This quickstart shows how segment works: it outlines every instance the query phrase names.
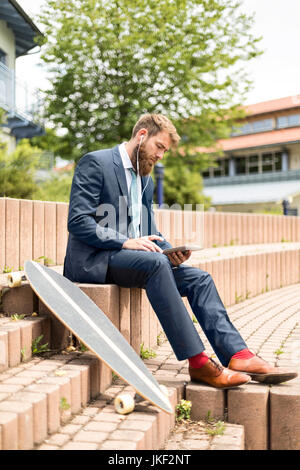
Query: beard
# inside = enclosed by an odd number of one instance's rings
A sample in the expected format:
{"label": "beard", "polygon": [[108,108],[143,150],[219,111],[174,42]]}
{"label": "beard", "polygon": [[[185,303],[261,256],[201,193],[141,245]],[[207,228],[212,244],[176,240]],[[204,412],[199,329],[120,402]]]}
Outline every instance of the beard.
{"label": "beard", "polygon": [[155,164],[154,157],[152,159],[151,157],[147,151],[146,151],[144,143],[142,143],[139,148],[138,144],[133,150],[132,154],[132,158],[131,158],[134,169],[137,170],[137,154],[139,154],[139,172],[140,176],[146,176],[150,174]]}

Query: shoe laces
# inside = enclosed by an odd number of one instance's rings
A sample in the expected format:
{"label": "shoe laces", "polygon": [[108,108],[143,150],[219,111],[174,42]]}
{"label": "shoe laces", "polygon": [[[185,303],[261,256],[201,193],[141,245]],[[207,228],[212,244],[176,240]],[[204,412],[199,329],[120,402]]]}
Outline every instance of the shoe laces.
{"label": "shoe laces", "polygon": [[223,371],[223,367],[213,359],[211,357],[210,360],[214,367],[220,371],[221,372]]}

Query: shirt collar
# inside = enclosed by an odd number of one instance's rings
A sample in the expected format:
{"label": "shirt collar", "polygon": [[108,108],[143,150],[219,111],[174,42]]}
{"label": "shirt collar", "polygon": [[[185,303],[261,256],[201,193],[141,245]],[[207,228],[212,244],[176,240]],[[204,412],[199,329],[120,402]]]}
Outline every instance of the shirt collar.
{"label": "shirt collar", "polygon": [[126,169],[133,168],[133,167],[132,163],[128,154],[125,146],[126,142],[123,142],[123,143],[119,145],[119,150],[124,168]]}

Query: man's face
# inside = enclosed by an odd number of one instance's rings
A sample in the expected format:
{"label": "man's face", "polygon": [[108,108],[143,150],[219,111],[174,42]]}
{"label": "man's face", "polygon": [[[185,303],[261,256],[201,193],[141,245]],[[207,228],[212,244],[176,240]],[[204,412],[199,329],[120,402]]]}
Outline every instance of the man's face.
{"label": "man's face", "polygon": [[132,161],[135,168],[136,168],[137,156],[138,152],[139,168],[139,175],[144,176],[150,174],[154,166],[157,162],[163,158],[165,152],[169,150],[171,144],[171,140],[169,135],[167,131],[162,131],[155,136],[149,137],[145,136],[139,148],[139,144],[134,148]]}

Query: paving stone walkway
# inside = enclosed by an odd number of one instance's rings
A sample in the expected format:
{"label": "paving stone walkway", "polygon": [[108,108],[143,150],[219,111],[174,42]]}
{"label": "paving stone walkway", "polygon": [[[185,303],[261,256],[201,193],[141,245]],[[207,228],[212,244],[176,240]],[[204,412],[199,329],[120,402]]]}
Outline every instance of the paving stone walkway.
{"label": "paving stone walkway", "polygon": [[243,426],[220,422],[211,424],[201,421],[183,421],[175,426],[169,437],[168,441],[163,450],[244,450],[244,431]]}
{"label": "paving stone walkway", "polygon": [[[300,368],[300,284],[296,284],[265,293],[242,302],[226,309],[230,319],[241,334],[250,350],[264,358],[274,365],[281,365],[285,363]],[[188,361],[177,361],[175,356],[168,342],[158,348],[156,357],[145,361],[155,375],[168,375],[175,378],[189,380],[188,371]],[[205,346],[207,354],[217,359],[214,352],[199,325],[195,323],[197,329]],[[299,376],[296,380],[300,381]]]}
{"label": "paving stone walkway", "polygon": [[[98,400],[91,402],[79,413],[68,418],[56,433],[52,435],[36,449],[42,450],[95,449],[111,450],[158,449],[152,424],[158,412],[146,402],[138,403],[134,412],[126,416],[117,415],[114,411],[113,402],[115,396],[122,391],[134,391],[119,380],[107,390]],[[295,284],[262,294],[237,304],[227,309],[231,320],[240,332],[250,349],[275,365],[282,366],[288,365],[299,371],[299,377],[287,383],[296,388],[300,387],[300,284]],[[177,423],[164,446],[165,450],[222,449],[240,449],[243,442],[243,426],[226,423],[218,434],[218,424],[211,428],[207,422],[189,422]],[[169,390],[174,393],[174,383],[189,382],[188,361],[177,361],[169,343],[166,341],[156,349],[156,357],[144,361],[159,382],[169,383]],[[30,362],[21,364],[0,374],[0,402],[7,399],[8,392],[17,392],[21,383],[25,385],[24,380],[31,384],[38,380],[40,375],[28,377],[26,370],[42,362],[41,367],[46,368],[43,358],[33,358]],[[204,343],[208,354],[214,356],[214,353],[199,325],[195,324]],[[59,359],[68,362],[69,356]]]}
{"label": "paving stone walkway", "polygon": [[[228,308],[228,313],[231,320],[241,333],[250,349],[275,365],[281,366],[288,365],[299,371],[299,376],[291,382],[300,384],[300,284],[286,287],[260,295]],[[114,413],[112,402],[114,397],[122,390],[131,390],[119,381],[107,390],[101,399],[93,402],[71,421],[62,426],[59,432],[54,435],[40,446],[38,450],[97,449],[137,449],[142,443],[142,439],[152,439],[144,433],[150,427],[153,416],[147,412],[147,405],[142,403],[137,407],[137,411],[127,416],[121,416]],[[228,449],[237,450],[242,448],[243,438],[243,426],[225,423],[222,433],[208,433],[209,426],[206,422],[190,422],[177,423],[164,448],[168,450],[199,449],[214,450]],[[188,361],[182,361],[178,362],[168,342],[165,342],[156,349],[156,357],[145,361],[148,367],[158,380],[169,378],[171,385],[175,381],[189,381],[188,368]],[[196,325],[209,355],[214,355],[213,351],[198,325]]]}

